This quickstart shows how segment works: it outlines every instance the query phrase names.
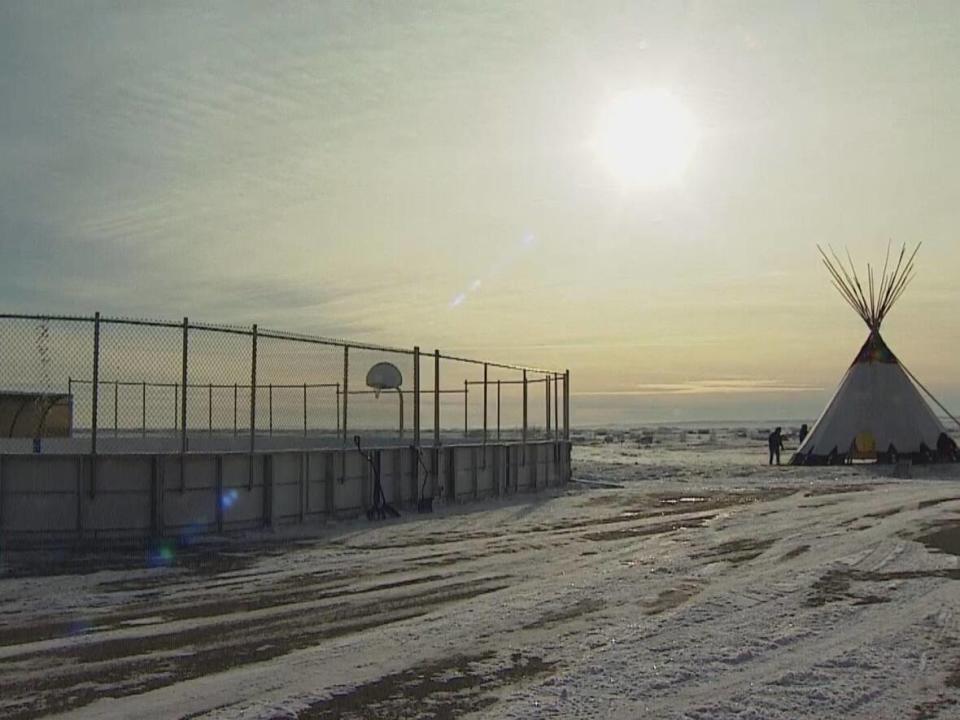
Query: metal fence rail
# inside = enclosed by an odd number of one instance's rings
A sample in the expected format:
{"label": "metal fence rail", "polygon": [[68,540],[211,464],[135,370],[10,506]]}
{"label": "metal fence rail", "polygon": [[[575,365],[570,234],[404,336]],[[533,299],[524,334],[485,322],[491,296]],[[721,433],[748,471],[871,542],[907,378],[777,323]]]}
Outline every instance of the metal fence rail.
{"label": "metal fence rail", "polygon": [[[4,395],[35,396],[37,404],[66,395],[70,418],[68,438],[45,437],[30,444],[32,451],[109,452],[228,450],[251,452],[288,447],[347,447],[353,434],[362,434],[370,443],[439,446],[447,444],[569,439],[569,371],[480,360],[413,348],[394,347],[234,325],[105,317],[97,313],[92,316],[0,314],[0,423],[5,417],[2,406]],[[367,369],[381,360],[395,364],[403,375],[403,385],[398,390],[381,392],[365,386]],[[42,421],[33,429],[0,425],[0,452],[16,452],[31,440],[46,435]]]}

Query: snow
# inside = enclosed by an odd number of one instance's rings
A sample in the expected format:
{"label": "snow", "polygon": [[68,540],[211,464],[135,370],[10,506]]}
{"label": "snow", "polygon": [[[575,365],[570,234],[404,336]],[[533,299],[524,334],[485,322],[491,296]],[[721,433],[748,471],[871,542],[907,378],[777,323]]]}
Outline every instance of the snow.
{"label": "snow", "polygon": [[502,718],[866,718],[953,717],[960,708],[960,592],[955,530],[960,527],[960,469],[950,466],[913,467],[913,480],[894,479],[890,468],[867,466],[824,468],[767,467],[765,443],[720,428],[691,444],[683,433],[663,429],[640,445],[629,431],[623,444],[592,442],[574,449],[576,482],[561,491],[449,507],[387,523],[343,522],[229,539],[175,551],[171,567],[150,567],[146,553],[111,553],[107,569],[96,570],[98,558],[84,557],[80,573],[69,556],[38,571],[35,558],[8,557],[0,585],[0,717],[228,718],[441,717]]}

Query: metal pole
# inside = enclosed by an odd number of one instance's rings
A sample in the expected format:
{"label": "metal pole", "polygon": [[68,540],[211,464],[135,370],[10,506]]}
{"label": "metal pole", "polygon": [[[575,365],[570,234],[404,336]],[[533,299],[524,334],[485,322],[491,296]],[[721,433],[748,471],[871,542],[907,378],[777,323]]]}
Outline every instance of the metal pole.
{"label": "metal pole", "polygon": [[[488,367],[487,363],[484,363],[483,386],[483,445],[486,446],[488,439]],[[486,456],[484,453],[484,463]]]}
{"label": "metal pole", "polygon": [[268,385],[268,409],[269,431],[269,435],[272,436],[273,432],[273,387],[272,383]]}
{"label": "metal pole", "polygon": [[564,439],[568,441],[570,440],[570,372],[568,368],[564,374]]}
{"label": "metal pole", "polygon": [[559,396],[560,376],[555,373],[553,375],[553,440],[560,440],[560,403]]}
{"label": "metal pole", "polygon": [[174,398],[175,402],[174,423],[174,431],[176,432],[179,428],[179,416],[180,410],[179,391],[180,383],[174,383]]}
{"label": "metal pole", "polygon": [[403,392],[399,387],[395,389],[398,391],[399,405],[399,438],[402,442],[404,435],[404,405]]}
{"label": "metal pole", "polygon": [[118,437],[118,396],[119,382],[115,380],[114,385],[114,437]]}
{"label": "metal pole", "polygon": [[468,437],[468,382],[465,378],[464,383],[464,438]]}
{"label": "metal pole", "polygon": [[[255,450],[256,418],[256,401],[257,379],[257,354],[258,328],[255,323],[252,328],[251,386],[250,411],[250,437],[249,450],[252,456]],[[252,479],[253,466],[252,459],[250,463],[251,483]]]}
{"label": "metal pole", "polygon": [[[68,396],[70,411],[70,423],[72,428],[75,422],[75,409],[76,403],[74,402],[72,390],[72,378],[68,375]],[[0,527],[2,527],[2,522],[0,522]]]}
{"label": "metal pole", "polygon": [[346,479],[346,449],[348,426],[348,401],[349,385],[348,381],[349,375],[349,346],[344,345],[343,372],[343,405],[341,450],[340,454],[341,466],[340,480],[342,484]]}
{"label": "metal pole", "polygon": [[238,432],[237,421],[238,399],[238,387],[237,383],[234,383],[233,394],[233,428],[235,438]]}
{"label": "metal pole", "polygon": [[208,436],[212,436],[212,396],[213,392],[212,382],[208,386]]}
{"label": "metal pole", "polygon": [[336,423],[337,437],[340,438],[340,432],[341,428],[340,423],[341,419],[340,404],[340,384],[339,381],[336,385]]}
{"label": "metal pole", "polygon": [[304,383],[303,390],[303,425],[304,437],[308,436],[307,435],[307,385],[308,384]]}
{"label": "metal pole", "polygon": [[414,418],[414,446],[419,448],[420,444],[420,350],[419,346],[414,346],[414,406],[413,410]]}
{"label": "metal pole", "polygon": [[435,349],[434,358],[434,447],[440,447],[440,351]]}
{"label": "metal pole", "polygon": [[98,425],[99,366],[100,352],[100,313],[96,312],[94,318],[93,376],[92,381],[91,449],[91,472],[90,493],[91,499],[95,492]]}
{"label": "metal pole", "polygon": [[181,456],[187,451],[187,398],[188,376],[188,318],[184,317],[183,322],[182,357],[182,382],[183,392],[181,400]]}
{"label": "metal pole", "polygon": [[528,427],[528,390],[527,371],[524,369],[522,378],[523,388],[523,414],[522,437],[522,464],[526,464],[527,425]]}
{"label": "metal pole", "polygon": [[254,461],[256,426],[256,403],[257,381],[258,327],[255,323],[252,328],[251,382],[250,383],[251,392],[250,403],[250,426],[249,449],[248,472],[248,490],[252,490],[254,481]]}
{"label": "metal pole", "polygon": [[344,346],[343,375],[343,383],[342,434],[342,444],[345,446],[347,442],[348,422],[348,398],[349,386],[348,382],[349,372],[349,346]]}
{"label": "metal pole", "polygon": [[545,397],[546,419],[546,435],[549,440],[551,432],[551,384],[550,375],[545,375]]}
{"label": "metal pole", "polygon": [[188,339],[189,327],[188,318],[184,317],[183,321],[182,360],[182,381],[183,391],[181,399],[181,437],[180,460],[180,478],[181,482],[180,491],[185,491],[185,454],[187,450],[187,404],[188,372]]}
{"label": "metal pole", "polygon": [[146,382],[142,382],[142,437],[146,437]]}
{"label": "metal pole", "polygon": [[501,381],[499,378],[497,381],[497,432],[496,437],[499,442],[501,438]]}

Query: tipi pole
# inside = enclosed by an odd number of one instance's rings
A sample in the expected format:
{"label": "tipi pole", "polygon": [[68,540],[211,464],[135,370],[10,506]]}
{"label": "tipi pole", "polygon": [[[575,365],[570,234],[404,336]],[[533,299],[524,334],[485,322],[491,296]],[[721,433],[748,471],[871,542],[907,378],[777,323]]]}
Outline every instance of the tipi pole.
{"label": "tipi pole", "polygon": [[914,375],[901,361],[900,365],[916,385],[920,387],[946,415],[960,427],[960,421],[943,406],[937,399]]}

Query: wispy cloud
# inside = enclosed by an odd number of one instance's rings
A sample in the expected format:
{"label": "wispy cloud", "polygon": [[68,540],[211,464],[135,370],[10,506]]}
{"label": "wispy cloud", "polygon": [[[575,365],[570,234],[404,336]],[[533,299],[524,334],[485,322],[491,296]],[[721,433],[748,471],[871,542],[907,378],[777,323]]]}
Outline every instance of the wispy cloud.
{"label": "wispy cloud", "polygon": [[793,384],[773,379],[708,379],[686,381],[675,383],[645,383],[619,390],[610,390],[573,392],[572,395],[593,396],[608,396],[635,395],[639,396],[662,395],[715,395],[765,393],[796,393],[822,391],[822,387],[813,385]]}

